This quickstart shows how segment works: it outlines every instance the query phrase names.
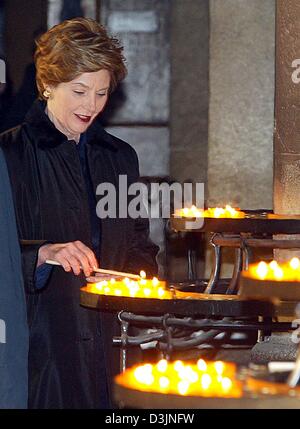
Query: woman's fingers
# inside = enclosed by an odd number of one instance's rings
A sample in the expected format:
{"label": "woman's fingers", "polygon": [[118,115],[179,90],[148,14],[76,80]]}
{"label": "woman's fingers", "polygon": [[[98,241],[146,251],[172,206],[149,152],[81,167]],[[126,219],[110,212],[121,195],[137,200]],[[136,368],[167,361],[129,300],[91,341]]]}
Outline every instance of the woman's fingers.
{"label": "woman's fingers", "polygon": [[73,271],[75,275],[79,275],[81,270],[81,265],[80,261],[76,256],[72,254],[71,246],[68,245],[71,243],[67,243],[63,246],[59,245],[53,245],[57,247],[52,248],[53,254],[50,259],[52,259],[60,263],[67,272],[71,270]]}
{"label": "woman's fingers", "polygon": [[75,245],[86,257],[87,258],[91,268],[93,269],[98,267],[98,263],[93,251],[88,247],[85,245],[80,241],[75,241],[74,243]]}
{"label": "woman's fingers", "polygon": [[86,276],[89,276],[93,270],[94,258],[92,258],[93,252],[86,246],[80,242],[73,242],[71,243],[67,243],[66,247],[65,247],[64,251],[67,252],[67,257],[73,270],[74,274],[79,275],[81,268]]}
{"label": "woman's fingers", "polygon": [[61,257],[60,260],[61,261],[58,261],[66,272],[70,272],[72,269],[69,262],[66,258]]}
{"label": "woman's fingers", "polygon": [[67,257],[68,263],[69,263],[71,268],[75,275],[79,275],[81,271],[81,263],[80,259],[75,256],[71,255],[73,254],[68,254]]}
{"label": "woman's fingers", "polygon": [[81,242],[77,240],[76,242],[50,244],[44,245],[41,251],[41,260],[46,261],[44,260],[50,259],[54,260],[60,263],[66,272],[70,272],[72,270],[75,275],[79,275],[82,269],[86,277],[90,275],[93,271],[94,267],[98,265],[94,254],[91,249],[90,249]]}
{"label": "woman's fingers", "polygon": [[[76,267],[76,264],[74,260],[75,259],[79,265],[79,271],[81,268],[86,276],[90,275],[92,271],[92,267],[90,266],[89,261],[86,255],[80,250],[77,247],[73,242],[72,245],[68,248],[69,254],[72,259]],[[76,272],[77,274],[77,270],[76,268]]]}

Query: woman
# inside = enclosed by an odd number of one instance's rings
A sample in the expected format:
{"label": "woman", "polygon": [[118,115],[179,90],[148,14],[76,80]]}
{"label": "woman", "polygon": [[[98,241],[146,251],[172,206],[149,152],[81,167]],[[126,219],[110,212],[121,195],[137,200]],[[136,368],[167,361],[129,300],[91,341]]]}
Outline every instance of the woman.
{"label": "woman", "polygon": [[[36,248],[24,246],[23,253],[25,283],[28,295],[28,308],[30,332],[29,371],[29,408],[97,408],[110,406],[111,377],[117,368],[119,350],[111,347],[113,335],[119,334],[115,316],[80,307],[80,289],[86,282],[85,277],[90,275],[98,263],[104,268],[136,272],[143,268],[150,274],[156,273],[155,256],[158,248],[148,240],[148,222],[144,219],[98,218],[96,214],[97,197],[96,190],[99,183],[110,182],[118,189],[119,175],[127,175],[128,185],[138,180],[138,162],[135,152],[129,145],[105,132],[96,118],[104,108],[110,93],[125,76],[126,72],[121,48],[117,40],[109,37],[103,27],[91,19],[76,18],[55,26],[39,38],[35,55],[38,89],[40,98],[32,107],[22,125],[2,135],[0,143],[5,153],[13,189],[20,238],[28,240],[44,240],[43,245],[37,244]],[[59,262],[62,267],[49,268],[45,262],[48,258]]]}

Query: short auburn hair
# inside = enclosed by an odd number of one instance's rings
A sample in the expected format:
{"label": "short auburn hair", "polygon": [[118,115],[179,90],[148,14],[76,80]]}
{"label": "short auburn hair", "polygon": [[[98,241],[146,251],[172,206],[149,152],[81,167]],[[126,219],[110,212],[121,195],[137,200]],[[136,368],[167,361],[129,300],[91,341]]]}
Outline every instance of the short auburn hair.
{"label": "short auburn hair", "polygon": [[96,21],[88,18],[74,18],[63,22],[53,27],[39,37],[36,41],[36,49],[34,58],[36,69],[36,78],[38,91],[41,98],[45,98],[43,94],[46,85],[50,85],[57,86],[59,83],[71,81],[83,73],[98,71],[104,69],[109,72],[111,80],[110,90],[114,90],[118,83],[125,78],[127,72],[125,64],[125,59],[122,53],[123,48],[120,44],[118,39],[109,36],[105,28]]}

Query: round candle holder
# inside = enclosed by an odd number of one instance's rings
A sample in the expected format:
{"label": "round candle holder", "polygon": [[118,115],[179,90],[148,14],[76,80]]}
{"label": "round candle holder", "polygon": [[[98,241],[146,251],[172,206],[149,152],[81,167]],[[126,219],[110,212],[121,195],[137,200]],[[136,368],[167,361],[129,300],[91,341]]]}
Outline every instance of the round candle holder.
{"label": "round candle holder", "polygon": [[[273,408],[298,408],[300,399],[300,387],[290,388],[286,383],[276,383],[251,377],[243,376],[235,372],[234,364],[219,362],[208,363],[209,367],[226,365],[224,373],[208,370],[198,371],[196,365],[185,365],[181,360],[168,364],[161,361],[155,365],[145,364],[128,369],[123,373],[117,376],[114,383],[114,398],[120,407],[127,407],[153,409],[178,409],[182,408],[195,409],[229,408],[240,409],[251,408],[256,409]],[[164,368],[159,371],[158,366],[172,366],[170,372]],[[181,365],[176,374],[174,367]]]}
{"label": "round candle holder", "polygon": [[250,264],[248,270],[241,273],[240,284],[240,296],[271,298],[278,298],[285,301],[299,301],[300,297],[300,262],[298,258],[294,258],[287,262],[280,264],[275,261],[268,263],[262,261],[256,264]]}

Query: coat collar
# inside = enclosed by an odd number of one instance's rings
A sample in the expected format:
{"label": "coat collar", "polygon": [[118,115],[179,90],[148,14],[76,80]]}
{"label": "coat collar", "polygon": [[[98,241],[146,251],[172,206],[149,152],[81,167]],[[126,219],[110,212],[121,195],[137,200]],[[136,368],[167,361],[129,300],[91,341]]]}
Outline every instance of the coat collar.
{"label": "coat collar", "polygon": [[[57,129],[45,113],[46,102],[41,100],[36,100],[28,112],[25,118],[25,126],[31,136],[39,147],[44,148],[53,148],[67,141],[66,136]],[[116,139],[105,131],[101,125],[97,117],[86,132],[87,144],[95,144],[105,146],[113,150],[117,151],[119,146]]]}

